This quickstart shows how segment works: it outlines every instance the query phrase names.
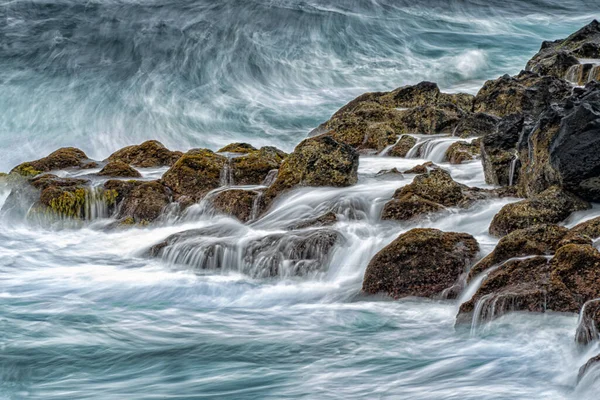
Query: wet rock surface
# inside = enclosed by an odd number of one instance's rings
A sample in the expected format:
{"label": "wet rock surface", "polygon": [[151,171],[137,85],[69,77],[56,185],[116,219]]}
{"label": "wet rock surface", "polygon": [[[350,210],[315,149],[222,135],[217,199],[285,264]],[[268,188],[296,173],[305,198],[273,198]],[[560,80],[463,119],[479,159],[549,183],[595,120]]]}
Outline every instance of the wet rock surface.
{"label": "wet rock surface", "polygon": [[243,222],[247,222],[258,217],[258,210],[262,209],[260,203],[262,196],[262,191],[256,190],[232,189],[223,190],[210,196],[209,201],[216,211],[236,218]]}
{"label": "wet rock surface", "polygon": [[446,153],[445,157],[448,162],[452,164],[461,164],[468,161],[478,158],[481,152],[481,140],[473,140],[472,142],[468,142],[462,141],[453,143],[448,149]]}
{"label": "wet rock surface", "polygon": [[102,168],[98,175],[105,176],[120,177],[124,177],[141,178],[142,176],[140,173],[129,165],[121,161],[111,161]]}
{"label": "wet rock surface", "polygon": [[395,299],[408,296],[429,297],[438,297],[447,289],[452,288],[473,262],[479,250],[478,242],[469,234],[444,232],[436,229],[414,229],[401,235],[389,245],[376,254],[367,267],[363,282],[363,292],[370,294],[384,293]]}
{"label": "wet rock surface", "polygon": [[130,165],[144,168],[166,166],[171,166],[181,157],[183,153],[178,151],[172,151],[168,149],[161,143],[155,140],[150,140],[137,145],[128,146],[117,151],[109,156],[107,160],[109,162],[119,161]]}
{"label": "wet rock surface", "polygon": [[85,153],[81,150],[73,147],[65,147],[57,150],[45,157],[34,161],[25,162],[17,166],[11,170],[11,173],[15,173],[23,176],[30,177],[38,175],[44,172],[48,172],[53,171],[70,168],[94,168],[97,164],[89,159]]}
{"label": "wet rock surface", "polygon": [[591,300],[585,303],[582,308],[580,313],[580,317],[575,336],[575,341],[580,344],[585,345],[597,340],[600,338],[600,299],[594,299],[596,300]]}
{"label": "wet rock surface", "polygon": [[499,122],[496,130],[484,136],[481,141],[481,156],[486,182],[493,185],[510,186],[514,185],[518,182],[519,178],[521,164],[518,158],[517,144],[524,126],[525,118],[522,114],[513,114],[504,118]]}

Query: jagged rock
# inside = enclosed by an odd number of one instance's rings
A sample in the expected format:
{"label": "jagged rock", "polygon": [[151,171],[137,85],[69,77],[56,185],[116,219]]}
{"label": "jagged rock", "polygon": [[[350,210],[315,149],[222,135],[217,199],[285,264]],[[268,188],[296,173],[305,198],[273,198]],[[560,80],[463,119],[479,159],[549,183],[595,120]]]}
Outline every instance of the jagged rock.
{"label": "jagged rock", "polygon": [[520,192],[524,195],[531,195],[540,192],[553,185],[559,185],[588,201],[600,201],[600,134],[600,83],[587,84],[585,89],[576,92],[564,105],[551,107],[543,114],[526,141],[528,145],[520,154],[524,165],[522,169],[523,179],[520,180]]}
{"label": "jagged rock", "polygon": [[561,189],[561,188],[554,186],[539,194],[518,202],[506,205],[494,216],[489,229],[490,234],[497,236],[503,236],[515,230],[527,228],[539,224],[555,224],[560,222],[567,218],[572,212],[590,208],[590,204],[574,195]]}
{"label": "jagged rock", "polygon": [[386,155],[394,157],[406,157],[407,153],[416,145],[417,139],[412,136],[408,135],[402,135],[396,144],[390,149]]}
{"label": "jagged rock", "polygon": [[276,196],[292,188],[300,186],[327,186],[340,187],[351,186],[357,182],[358,154],[351,146],[336,141],[329,136],[319,136],[303,140],[284,161],[279,169],[276,180],[265,192],[265,205],[269,204]]}
{"label": "jagged rock", "polygon": [[557,225],[545,224],[540,224],[528,228],[515,230],[502,237],[492,252],[480,261],[470,270],[468,279],[469,281],[476,276],[488,269],[512,258],[536,255],[548,255],[552,254],[561,246],[561,242],[568,233],[568,229]]}
{"label": "jagged rock", "polygon": [[155,140],[149,140],[137,145],[128,146],[117,151],[108,157],[107,161],[111,162],[116,161],[120,161],[130,165],[144,168],[166,166],[171,166],[181,157],[183,153],[178,151],[171,151],[168,149],[161,143]]}
{"label": "jagged rock", "polygon": [[401,235],[378,253],[370,262],[365,273],[362,290],[368,294],[384,293],[396,299],[407,296],[430,297],[440,296],[442,292],[454,286],[472,263],[479,250],[478,242],[470,235],[465,233],[449,233],[434,229],[413,229]]}
{"label": "jagged rock", "polygon": [[251,145],[247,143],[231,143],[222,148],[217,151],[219,153],[237,153],[244,154],[249,153],[253,151],[256,151],[257,149]]}
{"label": "jagged rock", "polygon": [[[501,265],[498,269],[491,271],[471,300],[461,304],[457,322],[488,321],[511,311],[522,311],[543,312],[550,310],[561,312],[578,312],[585,302],[600,297],[600,251],[589,245],[569,244],[558,249],[551,261],[546,257],[537,257],[511,260]],[[476,308],[479,315],[472,316]]]}
{"label": "jagged rock", "polygon": [[600,339],[600,299],[596,299],[588,301],[584,304],[581,311],[577,329],[575,335],[575,339],[579,344],[586,345],[596,340]]}
{"label": "jagged rock", "polygon": [[240,156],[234,157],[229,160],[231,171],[231,176],[234,184],[239,185],[257,185],[261,184],[272,170],[279,168],[283,160],[288,155],[275,147],[268,146],[263,147],[259,150],[250,151]]}
{"label": "jagged rock", "polygon": [[[579,59],[587,59],[600,58],[600,25],[597,20],[593,20],[592,22],[568,37],[568,38],[552,42],[548,41],[543,42],[539,52],[527,63],[526,69],[544,75],[550,75],[564,79],[568,79],[573,67],[581,67],[588,65],[588,76],[592,65],[588,64],[580,64]],[[575,83],[583,85],[588,81],[587,77],[578,76]]]}
{"label": "jagged rock", "polygon": [[[510,183],[515,184],[518,182],[521,163],[518,159],[517,144],[519,140],[520,134],[524,127],[525,117],[521,114],[512,114],[504,118],[499,122],[495,131],[484,136],[481,142],[481,155],[484,171],[486,183],[495,185],[508,186]],[[513,174],[511,183],[511,173]]]}
{"label": "jagged rock", "polygon": [[23,176],[30,177],[46,172],[75,167],[80,168],[86,168],[95,167],[96,163],[88,159],[87,155],[82,151],[76,148],[70,147],[58,149],[42,159],[22,163],[11,170],[10,173],[15,173]]}
{"label": "jagged rock", "polygon": [[452,133],[460,120],[466,114],[458,106],[451,104],[443,104],[439,105],[425,105],[412,108],[401,113],[397,125],[393,125],[395,134],[418,133],[427,134]]}
{"label": "jagged rock", "polygon": [[221,186],[221,177],[225,167],[228,163],[228,159],[207,149],[192,149],[179,158],[171,168],[163,175],[162,180],[165,185],[171,189],[177,198],[181,196],[187,196],[195,201],[202,199],[208,192]]}
{"label": "jagged rock", "polygon": [[161,216],[165,207],[167,207],[171,201],[171,194],[170,190],[158,181],[151,181],[147,182],[140,182],[132,185],[130,191],[123,193],[112,193],[115,199],[121,196],[122,200],[118,207],[118,212],[116,217],[122,221],[126,221],[132,224],[146,224],[152,222]]}
{"label": "jagged rock", "polygon": [[465,111],[470,111],[472,107],[473,96],[462,93],[452,94],[442,93],[436,83],[430,82],[424,81],[414,85],[401,87],[383,95],[385,101],[389,101],[393,107],[409,108],[433,104],[453,104],[459,107]]}
{"label": "jagged rock", "polygon": [[590,372],[593,368],[596,369],[600,363],[600,354],[596,355],[598,356],[593,357],[590,359],[579,369],[578,374],[577,381],[578,383],[583,379],[586,374]]}
{"label": "jagged rock", "polygon": [[481,145],[480,140],[473,140],[472,142],[468,142],[464,141],[456,142],[451,145],[446,152],[445,156],[449,163],[454,164],[462,164],[463,162],[475,159],[480,155]]}
{"label": "jagged rock", "polygon": [[247,222],[257,217],[260,209],[260,205],[259,203],[262,197],[261,191],[253,190],[231,189],[221,191],[210,196],[210,201],[213,207],[219,212],[224,214],[233,216],[243,222]]}
{"label": "jagged rock", "polygon": [[571,92],[571,86],[565,81],[555,77],[547,76],[541,76],[532,72],[524,71],[514,77],[505,75],[495,80],[487,81],[474,98],[474,111],[488,113],[499,117],[503,117],[512,114],[526,114],[536,118],[549,106],[566,98]]}
{"label": "jagged rock", "polygon": [[475,136],[480,137],[495,132],[497,125],[500,120],[498,117],[484,113],[479,112],[477,113],[467,114],[460,120],[453,131],[453,136],[466,138]]}
{"label": "jagged rock", "polygon": [[568,236],[573,236],[577,235],[582,236],[590,240],[596,239],[600,237],[600,217],[597,217],[583,222],[577,225],[570,229]]}
{"label": "jagged rock", "polygon": [[128,177],[139,178],[143,176],[140,173],[129,165],[121,161],[111,161],[103,167],[103,169],[97,174],[103,176],[124,177]]}
{"label": "jagged rock", "polygon": [[[199,269],[227,269],[247,274],[256,278],[303,276],[322,271],[326,268],[331,252],[336,245],[343,243],[343,238],[338,232],[328,229],[305,230],[274,234],[245,241],[240,241],[240,232],[235,228],[226,225],[177,233],[154,246],[148,251],[151,256],[163,258],[175,263],[187,265]],[[225,259],[232,262],[224,263]]]}

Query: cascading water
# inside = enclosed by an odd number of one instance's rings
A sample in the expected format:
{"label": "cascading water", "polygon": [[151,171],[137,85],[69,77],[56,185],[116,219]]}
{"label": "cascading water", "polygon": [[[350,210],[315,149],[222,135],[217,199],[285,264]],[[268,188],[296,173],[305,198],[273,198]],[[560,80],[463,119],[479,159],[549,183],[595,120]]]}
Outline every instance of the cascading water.
{"label": "cascading water", "polygon": [[[271,399],[291,398],[530,399],[596,399],[599,382],[586,378],[575,389],[577,369],[589,358],[572,343],[578,317],[564,314],[505,314],[471,335],[468,326],[454,326],[457,301],[413,299],[396,301],[360,295],[363,274],[372,257],[401,233],[418,226],[474,234],[485,257],[498,242],[486,232],[494,215],[514,198],[480,200],[468,209],[450,209],[442,215],[413,222],[381,221],[381,210],[396,190],[412,179],[378,179],[378,171],[395,168],[402,172],[428,159],[447,169],[458,183],[487,188],[480,163],[449,165],[442,157],[456,138],[421,136],[410,158],[361,157],[358,184],[347,188],[298,188],[277,199],[265,215],[255,211],[247,225],[213,211],[208,200],[223,190],[237,188],[230,172],[223,171],[222,187],[183,212],[174,205],[157,224],[133,228],[111,226],[111,211],[92,190],[84,217],[74,225],[51,224],[26,218],[32,207],[25,192],[12,195],[0,180],[0,399],[169,398]],[[310,1],[76,2],[63,0],[47,2],[8,2],[0,6],[0,106],[1,170],[7,171],[21,161],[36,159],[62,146],[79,146],[92,158],[101,160],[120,147],[153,138],[176,150],[207,146],[216,149],[235,140],[290,150],[337,109],[362,92],[385,90],[426,79],[438,82],[443,89],[474,93],[484,81],[506,73],[517,73],[544,40],[565,37],[598,11],[596,2],[506,2]],[[323,227],[297,225],[331,212],[337,221]],[[144,180],[158,180],[168,168],[139,168]],[[100,172],[93,170],[58,172],[73,179]],[[259,192],[274,181],[275,171],[259,186],[241,188]],[[461,302],[473,294],[475,282],[462,293]]]}
{"label": "cascading water", "polygon": [[428,160],[436,163],[440,163],[446,161],[446,153],[451,145],[454,143],[462,141],[470,142],[473,138],[466,139],[443,135],[412,135],[418,138],[417,142],[409,151],[406,155],[406,158],[419,158]]}
{"label": "cascading water", "polygon": [[509,186],[513,186],[515,182],[514,183],[514,178],[517,171],[517,164],[520,162],[518,152],[515,152],[514,158],[511,161],[509,169]]}

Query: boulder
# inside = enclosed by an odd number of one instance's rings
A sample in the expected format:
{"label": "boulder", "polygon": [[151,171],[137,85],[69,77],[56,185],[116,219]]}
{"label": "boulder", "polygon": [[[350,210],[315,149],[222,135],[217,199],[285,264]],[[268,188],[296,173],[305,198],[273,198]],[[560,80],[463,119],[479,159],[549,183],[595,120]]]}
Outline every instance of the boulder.
{"label": "boulder", "polygon": [[276,196],[292,188],[302,186],[323,186],[340,187],[351,186],[357,182],[358,154],[351,146],[338,142],[329,136],[319,136],[303,140],[284,161],[279,169],[276,180],[265,192],[265,205],[269,204]]}
{"label": "boulder", "polygon": [[492,252],[480,261],[470,270],[468,280],[470,280],[491,267],[498,265],[512,258],[536,255],[547,255],[554,254],[569,231],[567,228],[556,225],[546,224],[540,224],[528,228],[515,230],[502,237]]}
{"label": "boulder", "polygon": [[67,218],[82,219],[86,218],[86,211],[89,206],[90,194],[91,188],[88,181],[84,179],[62,178],[49,174],[34,177],[28,184],[39,190],[39,199],[33,208],[34,212],[53,215],[62,218]]}
{"label": "boulder", "polygon": [[182,196],[186,196],[195,201],[202,199],[208,192],[221,186],[222,182],[222,175],[226,173],[226,167],[228,163],[227,157],[215,153],[207,149],[192,149],[179,158],[168,171],[166,171],[162,178],[162,182],[173,191],[176,199]]}
{"label": "boulder", "polygon": [[462,164],[463,162],[475,159],[480,155],[481,147],[481,141],[477,139],[470,142],[462,141],[453,143],[446,152],[445,157],[448,162],[452,164]]}
{"label": "boulder", "polygon": [[572,212],[583,210],[590,208],[590,204],[574,195],[561,189],[561,188],[554,186],[539,194],[518,202],[509,204],[505,206],[494,216],[489,229],[490,234],[500,237],[518,229],[522,229],[534,226],[540,224],[555,224],[560,222],[567,218]]}
{"label": "boulder", "polygon": [[210,202],[215,210],[224,214],[233,216],[243,222],[247,222],[256,218],[260,209],[260,202],[262,198],[262,192],[257,190],[228,189],[226,190],[219,191],[210,196]]}
{"label": "boulder", "polygon": [[260,149],[251,151],[245,154],[230,158],[229,162],[232,181],[230,184],[241,185],[259,185],[264,182],[270,171],[278,169],[287,154],[274,147],[268,146]]}
{"label": "boulder", "polygon": [[169,150],[161,143],[155,140],[149,140],[137,145],[128,146],[117,151],[109,156],[107,161],[111,162],[118,161],[134,166],[145,168],[165,166],[171,166],[182,156],[182,152]]}
{"label": "boulder", "polygon": [[515,259],[505,262],[497,269],[490,271],[473,298],[461,305],[457,322],[478,322],[491,320],[512,311],[544,312],[548,310],[577,313],[586,302],[600,296],[600,251],[589,245],[569,244],[558,249],[551,260],[547,257],[533,257],[525,259]]}
{"label": "boulder", "polygon": [[22,163],[11,170],[10,173],[15,173],[23,176],[30,177],[38,175],[44,172],[59,170],[69,168],[88,168],[95,167],[97,164],[90,160],[84,152],[76,148],[70,147],[58,149],[42,159]]}
{"label": "boulder", "polygon": [[575,336],[575,341],[580,344],[585,345],[597,340],[600,339],[600,299],[595,299],[589,301],[584,304],[581,310],[578,324]]}
{"label": "boulder", "polygon": [[222,148],[217,151],[219,153],[233,153],[246,154],[257,150],[256,148],[251,145],[247,143],[243,143],[235,142],[237,143],[233,143],[229,144]]}
{"label": "boulder", "polygon": [[103,169],[97,174],[102,176],[123,177],[141,178],[142,176],[140,173],[129,165],[121,161],[111,161],[103,167]]}
{"label": "boulder", "polygon": [[488,184],[504,186],[514,185],[518,182],[521,164],[518,156],[517,145],[526,120],[522,114],[513,114],[503,118],[498,124],[496,130],[485,135],[481,141],[481,158],[484,169],[485,179]]}
{"label": "boulder", "polygon": [[412,229],[397,238],[373,257],[368,266],[365,273],[362,290],[369,294],[384,293],[396,299],[409,296],[428,297],[438,297],[446,290],[453,287],[468,269],[477,255],[479,248],[477,241],[470,235],[463,233],[449,233],[434,229]]}
{"label": "boulder", "polygon": [[487,113],[499,117],[503,117],[512,114],[525,114],[536,118],[547,108],[554,103],[560,102],[571,94],[571,85],[565,81],[555,77],[543,76],[527,71],[523,71],[515,77],[505,75],[495,80],[490,80],[485,83],[474,98],[474,111]]}
{"label": "boulder", "polygon": [[417,141],[415,137],[408,135],[402,135],[400,138],[387,153],[386,155],[394,157],[405,157],[412,148],[416,145]]}
{"label": "boulder", "polygon": [[126,194],[122,193],[113,193],[113,196],[116,200],[120,195],[123,200],[119,203],[116,217],[122,221],[131,224],[139,224],[144,225],[154,221],[162,215],[163,211],[171,202],[171,191],[159,181],[150,181],[148,182],[136,182]]}

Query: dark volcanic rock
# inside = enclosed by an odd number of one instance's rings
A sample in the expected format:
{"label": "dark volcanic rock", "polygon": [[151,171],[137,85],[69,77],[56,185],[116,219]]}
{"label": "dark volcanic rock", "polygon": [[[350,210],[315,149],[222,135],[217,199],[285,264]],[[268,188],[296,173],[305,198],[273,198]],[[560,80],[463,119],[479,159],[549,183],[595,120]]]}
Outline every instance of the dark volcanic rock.
{"label": "dark volcanic rock", "polygon": [[86,154],[82,151],[76,148],[70,147],[65,148],[60,148],[44,158],[37,160],[23,163],[12,169],[10,173],[16,173],[23,176],[35,176],[45,172],[75,167],[80,168],[87,168],[97,166],[94,162],[89,160]]}
{"label": "dark volcanic rock", "polygon": [[555,224],[560,222],[567,218],[572,212],[583,210],[590,208],[590,204],[574,195],[561,189],[561,188],[554,186],[539,194],[518,202],[506,205],[496,214],[491,223],[489,231],[492,235],[499,236],[503,236],[515,230],[527,228],[540,224]]}
{"label": "dark volcanic rock", "polygon": [[[481,156],[486,182],[495,185],[508,186],[511,182],[511,172],[513,173],[512,180],[513,185],[518,182],[521,163],[518,159],[517,144],[524,126],[525,119],[522,114],[513,114],[504,118],[499,122],[496,130],[484,136],[481,141]],[[510,165],[514,163],[513,169]]]}
{"label": "dark volcanic rock", "polygon": [[408,296],[431,297],[441,296],[442,292],[454,286],[468,269],[479,250],[478,242],[470,235],[463,233],[448,233],[433,229],[414,229],[401,235],[389,245],[376,254],[369,264],[365,273],[363,284],[363,292],[371,294],[384,293],[396,299]]}
{"label": "dark volcanic rock", "polygon": [[150,167],[171,166],[181,157],[183,153],[178,151],[171,151],[168,149],[161,143],[155,140],[149,140],[137,145],[128,146],[117,151],[108,157],[108,162],[120,161],[133,166],[142,167]]}
{"label": "dark volcanic rock", "polygon": [[453,136],[466,138],[475,136],[479,137],[490,134],[496,131],[496,126],[500,120],[498,117],[488,114],[479,112],[479,113],[468,114],[458,122],[453,132]]}
{"label": "dark volcanic rock", "polygon": [[103,167],[103,169],[97,174],[103,176],[124,177],[128,177],[139,178],[143,176],[140,173],[129,165],[123,162],[119,161],[111,161]]}

